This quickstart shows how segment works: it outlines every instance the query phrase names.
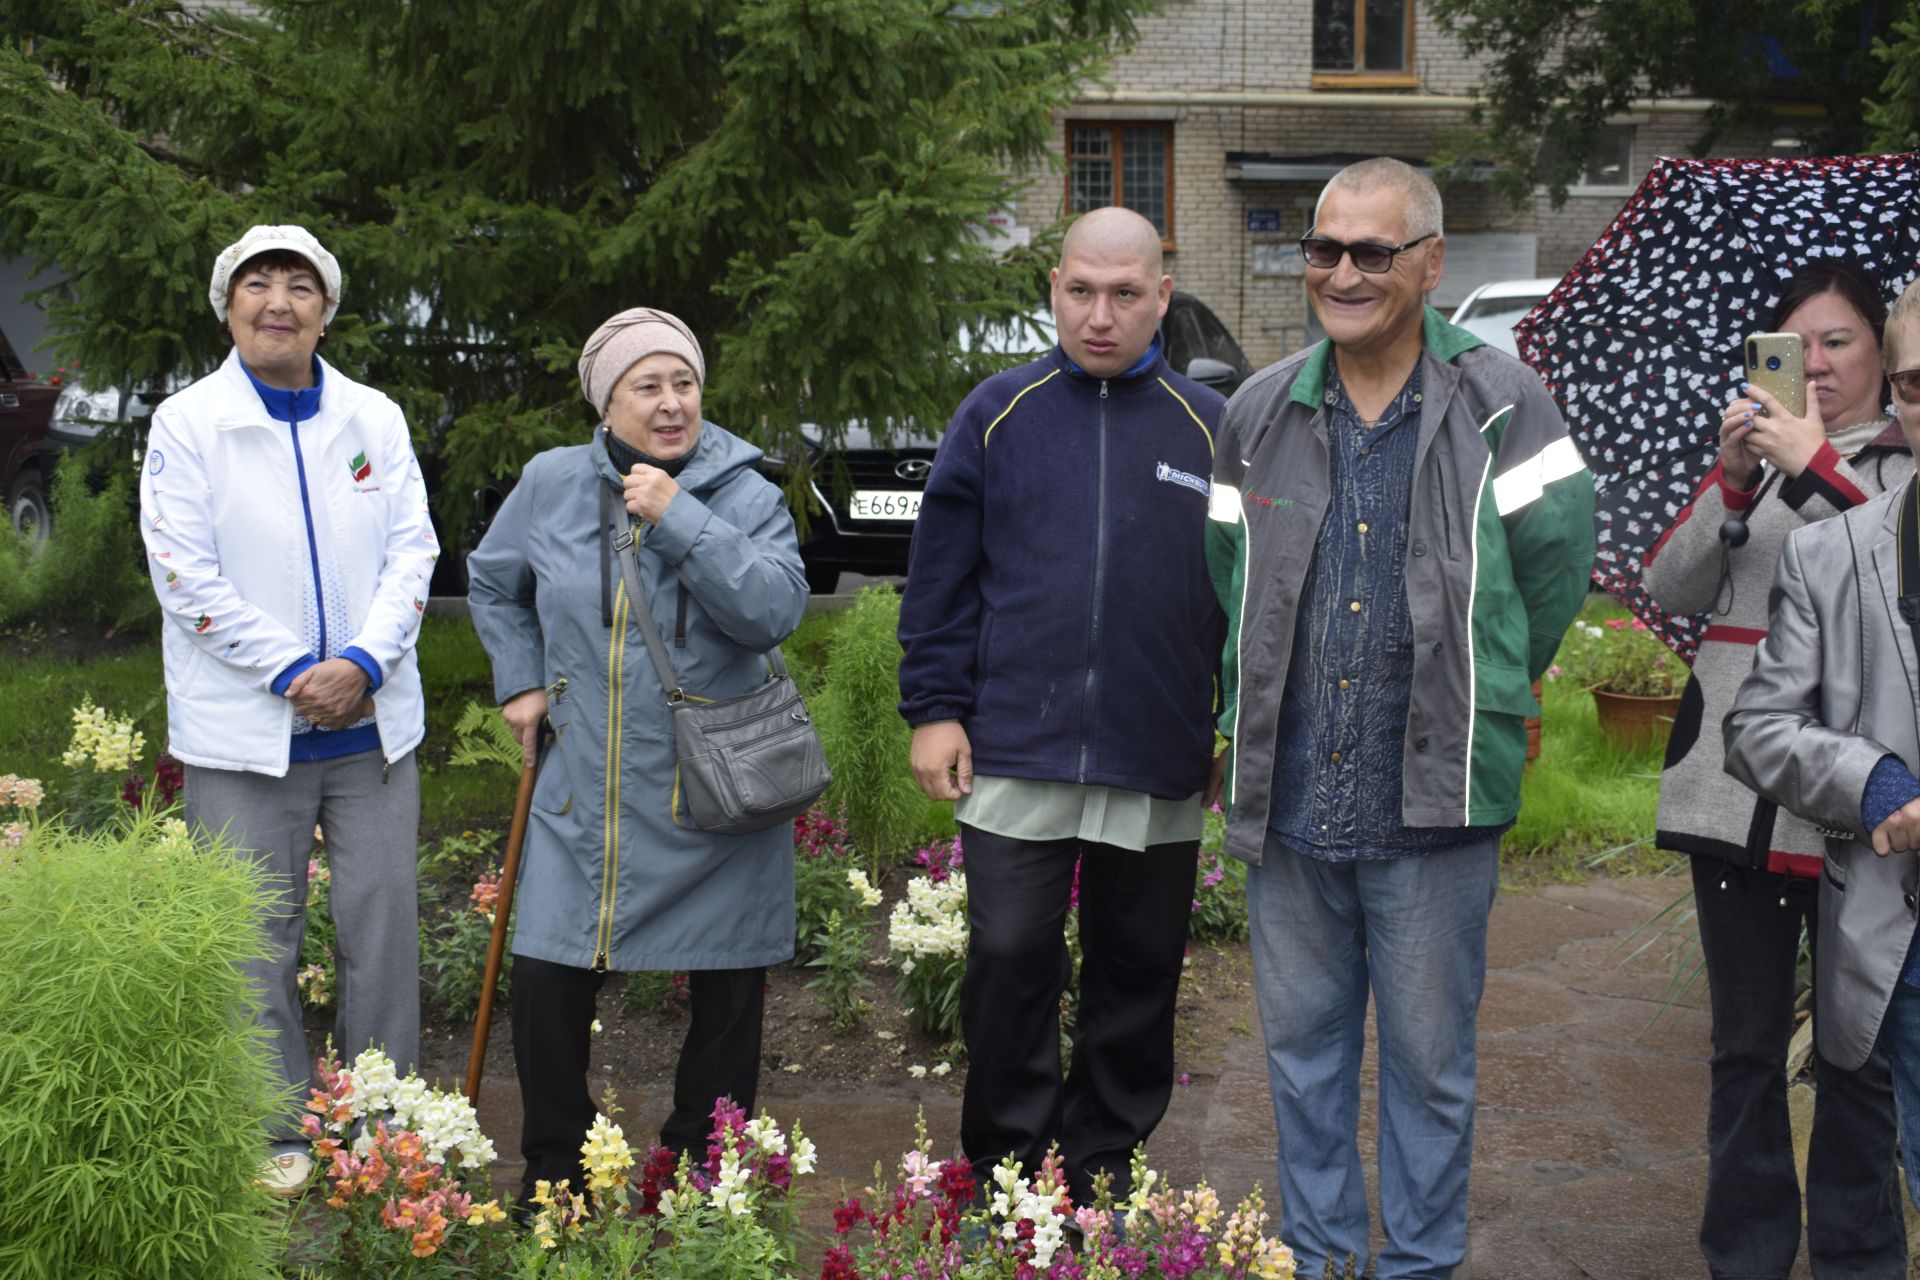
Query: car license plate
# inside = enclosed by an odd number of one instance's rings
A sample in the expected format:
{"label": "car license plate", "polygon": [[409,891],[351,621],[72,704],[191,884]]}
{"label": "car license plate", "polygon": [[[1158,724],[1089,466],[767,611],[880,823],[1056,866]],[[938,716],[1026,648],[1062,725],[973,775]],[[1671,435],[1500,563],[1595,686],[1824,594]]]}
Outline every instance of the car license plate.
{"label": "car license plate", "polygon": [[878,490],[856,489],[852,495],[850,513],[855,519],[912,521],[916,519],[923,495],[921,491],[903,490]]}

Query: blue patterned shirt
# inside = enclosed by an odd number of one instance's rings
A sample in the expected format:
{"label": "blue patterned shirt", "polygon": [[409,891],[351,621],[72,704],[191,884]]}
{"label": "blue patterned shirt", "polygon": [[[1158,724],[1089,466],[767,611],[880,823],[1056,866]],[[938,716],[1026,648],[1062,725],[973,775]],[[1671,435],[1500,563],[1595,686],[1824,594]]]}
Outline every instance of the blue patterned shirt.
{"label": "blue patterned shirt", "polygon": [[1329,861],[1377,860],[1437,852],[1487,837],[1499,827],[1408,828],[1401,821],[1404,741],[1414,664],[1412,628],[1405,591],[1409,507],[1420,431],[1421,373],[1417,364],[1403,388],[1371,428],[1359,417],[1330,361],[1325,397],[1331,498],[1300,599],[1276,746],[1271,829],[1282,842],[1298,852]]}

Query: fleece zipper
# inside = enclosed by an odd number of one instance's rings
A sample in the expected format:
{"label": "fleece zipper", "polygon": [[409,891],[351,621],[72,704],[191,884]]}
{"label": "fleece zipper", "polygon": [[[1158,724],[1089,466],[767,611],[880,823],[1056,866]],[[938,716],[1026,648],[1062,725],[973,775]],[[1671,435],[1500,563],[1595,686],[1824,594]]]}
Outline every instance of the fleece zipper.
{"label": "fleece zipper", "polygon": [[1108,381],[1101,380],[1096,425],[1096,557],[1090,610],[1088,660],[1084,682],[1080,726],[1081,738],[1077,782],[1085,784],[1088,773],[1091,735],[1089,727],[1097,684],[1097,671],[1107,553],[1107,523],[1105,517],[1107,494],[1107,433]]}

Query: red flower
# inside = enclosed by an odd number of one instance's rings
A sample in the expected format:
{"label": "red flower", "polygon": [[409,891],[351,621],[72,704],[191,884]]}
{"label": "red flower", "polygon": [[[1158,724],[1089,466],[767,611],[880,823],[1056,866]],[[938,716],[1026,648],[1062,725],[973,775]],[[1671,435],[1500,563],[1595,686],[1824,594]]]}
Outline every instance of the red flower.
{"label": "red flower", "polygon": [[836,1235],[845,1235],[866,1218],[858,1197],[850,1198],[843,1206],[834,1210],[834,1231]]}
{"label": "red flower", "polygon": [[844,1245],[836,1245],[826,1251],[822,1265],[821,1280],[861,1280],[860,1274],[854,1262],[850,1248]]}

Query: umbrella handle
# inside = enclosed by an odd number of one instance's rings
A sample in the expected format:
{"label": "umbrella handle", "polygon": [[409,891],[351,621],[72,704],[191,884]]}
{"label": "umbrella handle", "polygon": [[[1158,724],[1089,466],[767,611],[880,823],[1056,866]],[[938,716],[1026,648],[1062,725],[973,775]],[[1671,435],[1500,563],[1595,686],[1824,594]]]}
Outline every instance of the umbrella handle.
{"label": "umbrella handle", "polygon": [[539,761],[538,756],[534,764],[524,765],[520,775],[499,891],[496,901],[487,960],[484,973],[466,1079],[465,1096],[476,1108],[482,1076],[499,973],[502,965],[508,927]]}

